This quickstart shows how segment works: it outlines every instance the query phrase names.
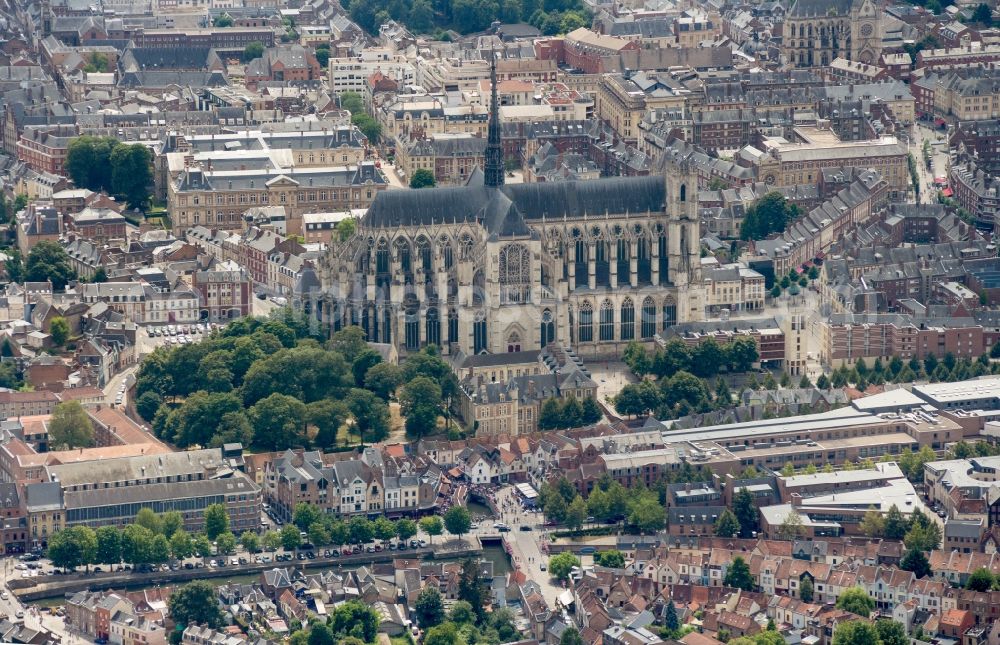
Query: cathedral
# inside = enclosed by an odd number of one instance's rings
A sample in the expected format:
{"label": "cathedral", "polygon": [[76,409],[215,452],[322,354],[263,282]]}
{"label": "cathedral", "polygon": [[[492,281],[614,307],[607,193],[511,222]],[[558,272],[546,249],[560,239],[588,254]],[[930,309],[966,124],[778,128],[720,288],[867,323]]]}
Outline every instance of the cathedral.
{"label": "cathedral", "polygon": [[796,67],[828,66],[835,58],[845,58],[852,61],[870,64],[877,64],[882,52],[883,25],[881,9],[875,0],[797,0],[786,14],[782,31],[782,52],[790,65]]}
{"label": "cathedral", "polygon": [[613,356],[632,340],[652,341],[654,335],[677,323],[703,319],[704,303],[700,269],[700,243],[696,173],[684,163],[668,163],[654,176],[506,185],[494,68],[492,75],[491,111],[483,170],[475,170],[465,186],[383,191],[379,193],[349,240],[332,242],[320,266],[322,297],[316,305],[321,321],[333,331],[352,324],[364,328],[369,341],[395,344],[402,356],[433,343],[445,353],[498,354],[541,349],[551,343],[572,348],[582,356]]}

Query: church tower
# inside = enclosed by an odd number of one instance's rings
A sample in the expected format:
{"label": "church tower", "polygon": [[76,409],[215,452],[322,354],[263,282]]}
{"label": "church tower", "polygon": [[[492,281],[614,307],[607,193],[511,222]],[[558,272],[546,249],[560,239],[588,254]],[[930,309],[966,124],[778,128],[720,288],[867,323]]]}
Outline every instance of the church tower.
{"label": "church tower", "polygon": [[496,61],[495,53],[491,51],[491,86],[490,115],[488,127],[488,137],[484,162],[484,184],[489,187],[500,188],[504,183],[505,171],[499,119],[499,104],[497,90]]}
{"label": "church tower", "polygon": [[874,64],[878,62],[882,52],[883,27],[882,10],[874,0],[854,0],[851,7],[850,16],[850,25],[852,42],[851,53],[851,60],[868,64]]}

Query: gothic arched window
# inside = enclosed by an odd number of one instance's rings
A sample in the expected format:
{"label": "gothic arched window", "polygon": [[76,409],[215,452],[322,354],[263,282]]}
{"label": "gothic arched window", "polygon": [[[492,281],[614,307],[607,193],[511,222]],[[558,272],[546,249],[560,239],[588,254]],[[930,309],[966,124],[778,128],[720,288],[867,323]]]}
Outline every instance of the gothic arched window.
{"label": "gothic arched window", "polygon": [[641,338],[646,339],[653,337],[656,331],[656,307],[652,298],[648,296],[643,300],[641,323]]}
{"label": "gothic arched window", "polygon": [[621,306],[621,324],[620,340],[633,340],[635,333],[635,311],[633,302],[631,298],[626,297]]}
{"label": "gothic arched window", "polygon": [[599,332],[601,341],[609,341],[614,340],[614,330],[613,326],[614,318],[614,307],[609,299],[605,299],[601,304],[600,313],[600,327]]}
{"label": "gothic arched window", "polygon": [[669,296],[665,299],[663,306],[663,329],[665,330],[672,326],[677,324],[677,307],[673,297]]}
{"label": "gothic arched window", "polygon": [[593,342],[593,307],[589,301],[585,301],[580,305],[579,318],[579,328],[578,333],[580,342]]}
{"label": "gothic arched window", "polygon": [[550,310],[547,309],[543,311],[540,327],[540,346],[544,347],[555,340],[554,325],[553,315]]}
{"label": "gothic arched window", "polygon": [[527,247],[521,244],[508,244],[501,249],[499,256],[499,280],[501,291],[501,303],[514,303],[527,302],[531,281],[531,263],[530,252]]}

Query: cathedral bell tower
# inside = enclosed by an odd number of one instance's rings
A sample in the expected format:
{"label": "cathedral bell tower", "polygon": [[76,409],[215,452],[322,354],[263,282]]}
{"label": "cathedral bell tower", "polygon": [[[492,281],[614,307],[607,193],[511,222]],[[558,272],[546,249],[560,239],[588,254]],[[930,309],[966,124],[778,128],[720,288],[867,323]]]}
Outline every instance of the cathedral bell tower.
{"label": "cathedral bell tower", "polygon": [[666,175],[666,202],[668,261],[668,278],[670,283],[676,286],[684,286],[694,282],[700,282],[700,229],[697,198],[698,186],[698,177],[685,158],[673,167],[669,166]]}

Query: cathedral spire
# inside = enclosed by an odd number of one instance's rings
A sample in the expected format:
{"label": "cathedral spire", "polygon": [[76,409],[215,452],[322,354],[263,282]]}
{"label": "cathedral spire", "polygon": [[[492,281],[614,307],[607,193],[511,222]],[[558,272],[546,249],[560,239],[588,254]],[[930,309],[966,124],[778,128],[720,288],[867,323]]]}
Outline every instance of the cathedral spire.
{"label": "cathedral spire", "polygon": [[484,182],[486,186],[500,188],[504,183],[504,174],[505,170],[501,140],[499,116],[499,104],[497,92],[496,61],[495,51],[491,50],[491,63],[490,72],[491,88],[490,115],[488,129],[488,137],[484,162]]}

